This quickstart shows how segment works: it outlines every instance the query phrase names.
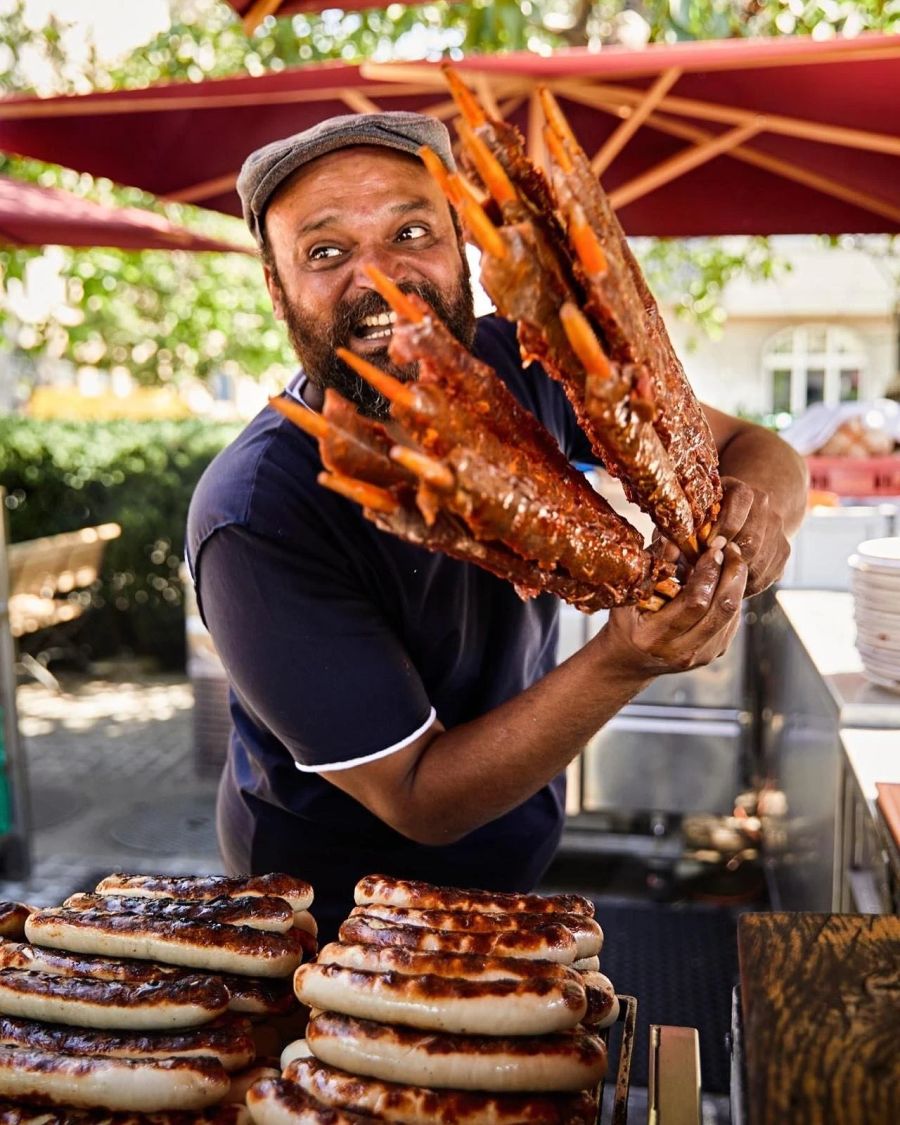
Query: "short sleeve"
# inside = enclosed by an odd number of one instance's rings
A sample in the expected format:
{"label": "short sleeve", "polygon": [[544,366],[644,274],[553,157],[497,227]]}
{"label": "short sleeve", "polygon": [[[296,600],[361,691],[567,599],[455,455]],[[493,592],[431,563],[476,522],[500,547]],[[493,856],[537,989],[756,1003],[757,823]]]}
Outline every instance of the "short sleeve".
{"label": "short sleeve", "polygon": [[299,552],[295,545],[274,541],[234,524],[216,530],[205,542],[194,565],[201,612],[236,692],[252,720],[273,733],[291,753],[299,770],[315,772],[347,768],[396,752],[426,731],[436,717],[419,676],[396,634],[348,569],[321,543]]}

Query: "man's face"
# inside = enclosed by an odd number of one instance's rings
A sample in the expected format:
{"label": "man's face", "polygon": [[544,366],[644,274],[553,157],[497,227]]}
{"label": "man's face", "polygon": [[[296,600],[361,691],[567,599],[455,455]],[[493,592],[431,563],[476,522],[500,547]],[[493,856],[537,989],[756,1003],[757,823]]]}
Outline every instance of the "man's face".
{"label": "man's face", "polygon": [[336,356],[335,349],[342,345],[404,381],[416,378],[415,364],[398,368],[388,357],[393,314],[364,271],[373,264],[407,292],[415,292],[426,300],[457,337],[469,347],[474,335],[474,315],[467,268],[445,198],[422,163],[414,157],[377,146],[357,146],[322,156],[303,168],[281,189],[266,212],[265,228],[273,262],[265,271],[277,317],[284,320],[295,350],[311,382],[321,389],[333,387],[371,416],[386,416],[387,402]]}

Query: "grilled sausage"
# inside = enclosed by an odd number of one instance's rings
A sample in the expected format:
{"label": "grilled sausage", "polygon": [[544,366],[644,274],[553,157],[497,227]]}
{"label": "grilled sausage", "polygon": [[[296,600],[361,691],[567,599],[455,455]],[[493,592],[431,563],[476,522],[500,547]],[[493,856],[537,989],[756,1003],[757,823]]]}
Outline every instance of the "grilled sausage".
{"label": "grilled sausage", "polygon": [[580,981],[581,977],[572,967],[555,962],[528,960],[521,957],[497,957],[460,953],[425,952],[399,947],[341,943],[335,942],[324,946],[317,958],[317,964],[330,964],[372,972],[392,972],[411,975],[425,974],[469,980],[531,980],[537,978],[547,978],[560,981],[571,980]]}
{"label": "grilled sausage", "polygon": [[67,909],[108,913],[140,914],[155,917],[246,926],[251,928],[282,933],[290,929],[294,922],[294,911],[283,898],[261,895],[223,898],[204,902],[187,903],[169,899],[157,899],[135,896],[76,894],[68,898],[62,905]]}
{"label": "grilled sausage", "polygon": [[[0,941],[0,969],[13,968],[64,976],[88,977],[97,980],[113,980],[134,983],[181,979],[193,975],[190,969],[149,961],[97,957],[68,952],[30,944]],[[217,974],[229,994],[228,1009],[232,1012],[249,1015],[280,1015],[291,1011],[297,1004],[290,980]]]}
{"label": "grilled sausage", "polygon": [[243,977],[223,973],[220,977],[229,994],[229,1011],[243,1015],[254,1016],[274,1016],[287,1014],[297,1008],[297,1003],[290,978],[265,978]]}
{"label": "grilled sausage", "polygon": [[598,1030],[611,1026],[618,1019],[620,1007],[613,983],[604,974],[597,972],[584,972],[582,976],[587,995],[587,1013],[581,1022],[587,1027]]}
{"label": "grilled sausage", "polygon": [[249,1125],[251,1118],[245,1105],[221,1104],[202,1111],[186,1112],[162,1112],[146,1114],[138,1114],[126,1112],[113,1112],[103,1109],[76,1109],[70,1106],[57,1109],[41,1109],[30,1106],[8,1105],[0,1108],[0,1125]]}
{"label": "grilled sausage", "polygon": [[186,877],[134,875],[114,873],[98,882],[95,893],[174,899],[185,901],[205,901],[225,896],[272,895],[286,899],[295,912],[308,910],[313,901],[313,890],[309,883],[285,874],[276,873],[238,878],[219,876],[198,876]]}
{"label": "grilled sausage", "polygon": [[302,952],[302,935],[293,929],[283,934],[274,934],[246,927],[124,914],[105,914],[92,911],[76,911],[59,908],[34,912],[26,922],[26,934],[30,941],[82,953],[154,959],[190,967],[237,974],[270,977],[287,976],[300,964]]}
{"label": "grilled sausage", "polygon": [[373,874],[360,880],[355,887],[355,901],[357,905],[376,903],[422,909],[512,913],[575,913],[592,917],[595,913],[593,902],[579,895],[565,894],[544,896],[535,894],[516,894],[442,887],[418,881],[397,879]]}
{"label": "grilled sausage", "polygon": [[0,937],[16,940],[20,940],[24,935],[24,923],[31,912],[31,908],[15,901],[0,901]]}
{"label": "grilled sausage", "polygon": [[169,965],[145,961],[87,956],[27,943],[0,942],[0,969],[13,968],[56,975],[88,977],[99,980],[113,980],[134,983],[162,980],[178,980],[190,974],[190,970]]}
{"label": "grilled sausage", "polygon": [[377,1120],[371,1117],[321,1105],[304,1093],[296,1084],[279,1078],[262,1080],[247,1091],[247,1105],[251,1116],[256,1125],[367,1125]]}
{"label": "grilled sausage", "polygon": [[379,1120],[405,1125],[434,1125],[439,1122],[457,1125],[595,1125],[598,1109],[596,1096],[586,1091],[571,1095],[490,1094],[436,1089],[391,1083],[347,1073],[324,1064],[313,1058],[300,1058],[287,1065],[284,1077],[300,1086],[309,1096],[326,1105],[369,1114]]}
{"label": "grilled sausage", "polygon": [[0,1012],[11,1016],[92,1028],[162,1029],[198,1026],[220,1016],[227,1010],[228,994],[221,982],[212,977],[196,975],[173,981],[149,982],[137,984],[9,970],[0,971]]}
{"label": "grilled sausage", "polygon": [[580,971],[599,971],[600,964],[599,955],[595,955],[578,959],[573,964],[573,968]]}
{"label": "grilled sausage", "polygon": [[12,1047],[0,1047],[0,1097],[46,1104],[143,1112],[202,1109],[221,1099],[229,1089],[229,1078],[222,1065],[212,1058],[144,1060],[110,1058],[94,1059]]}
{"label": "grilled sausage", "polygon": [[281,1071],[273,1066],[259,1065],[246,1067],[242,1072],[232,1074],[229,1091],[225,1098],[228,1102],[245,1104],[248,1090],[256,1083],[264,1079],[281,1078]]}
{"label": "grilled sausage", "polygon": [[606,1048],[602,1041],[579,1028],[538,1037],[493,1037],[427,1033],[325,1011],[311,1019],[307,1029],[307,1043],[317,1059],[339,1069],[392,1082],[430,1087],[489,1092],[574,1092],[595,1086],[605,1074],[607,1062]]}
{"label": "grilled sausage", "polygon": [[575,960],[576,942],[570,931],[563,926],[552,922],[521,932],[466,933],[433,931],[418,927],[400,925],[375,918],[352,914],[340,927],[339,934],[342,941],[383,946],[397,946],[428,952],[475,953],[480,955],[552,960],[568,964]]}
{"label": "grilled sausage", "polygon": [[255,1050],[248,1021],[229,1019],[199,1028],[173,1033],[151,1033],[106,1032],[61,1026],[4,1016],[0,1018],[0,1045],[34,1048],[52,1053],[92,1057],[149,1058],[184,1057],[211,1057],[217,1059],[226,1071],[233,1072],[249,1066],[255,1059]]}
{"label": "grilled sausage", "polygon": [[287,1068],[290,1063],[297,1059],[307,1058],[312,1057],[312,1053],[307,1043],[305,1038],[299,1038],[285,1045],[280,1056],[280,1065],[283,1071]]}
{"label": "grilled sausage", "polygon": [[585,988],[578,982],[536,978],[528,981],[473,981],[423,974],[415,976],[363,971],[315,963],[299,967],[294,979],[297,999],[311,1007],[422,1029],[474,1035],[539,1035],[576,1026],[587,1012]]}
{"label": "grilled sausage", "polygon": [[309,934],[314,938],[318,935],[318,927],[314,917],[308,910],[294,912],[293,919],[293,923],[294,927]]}
{"label": "grilled sausage", "polygon": [[599,925],[593,918],[573,913],[548,915],[522,912],[518,913],[424,910],[374,904],[353,909],[350,916],[376,917],[400,925],[410,925],[440,931],[458,931],[470,933],[506,931],[519,931],[546,925],[551,919],[553,924],[562,924],[571,932],[576,942],[576,959],[598,955],[602,946],[603,934]]}

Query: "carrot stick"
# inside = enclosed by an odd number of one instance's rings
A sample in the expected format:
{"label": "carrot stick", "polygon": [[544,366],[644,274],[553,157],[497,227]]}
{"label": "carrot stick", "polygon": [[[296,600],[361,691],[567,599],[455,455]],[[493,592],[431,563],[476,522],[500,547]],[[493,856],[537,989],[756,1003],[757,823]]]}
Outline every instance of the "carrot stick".
{"label": "carrot stick", "polygon": [[659,594],[668,599],[672,599],[680,593],[683,588],[676,578],[671,577],[662,580],[654,586],[654,590]]}
{"label": "carrot stick", "polygon": [[442,69],[452,96],[464,118],[471,127],[476,128],[486,123],[487,117],[478,101],[462,80],[456,71],[449,65],[445,64]]}
{"label": "carrot stick", "polygon": [[539,96],[546,120],[551,129],[565,145],[569,146],[577,152],[580,148],[577,140],[551,91],[545,87],[539,87]]}
{"label": "carrot stick", "polygon": [[441,491],[449,491],[454,487],[455,481],[453,472],[439,461],[406,446],[396,445],[390,449],[390,458],[407,469],[426,483]]}
{"label": "carrot stick", "polygon": [[505,243],[482,207],[472,197],[468,196],[461,200],[460,208],[465,222],[478,243],[482,251],[500,259],[505,258],[507,254],[507,248]]}
{"label": "carrot stick", "polygon": [[390,305],[397,314],[414,323],[419,323],[424,319],[424,315],[408,298],[392,280],[376,267],[372,266],[366,266],[365,271],[374,285],[377,291]]}
{"label": "carrot stick", "polygon": [[414,394],[403,382],[384,372],[379,368],[344,348],[338,348],[335,353],[362,378],[387,398],[390,402],[409,407],[414,405]]}
{"label": "carrot stick", "polygon": [[549,152],[553,161],[565,175],[570,175],[574,170],[574,166],[562,140],[549,126],[545,126],[542,132],[545,145]]}
{"label": "carrot stick", "polygon": [[422,146],[418,151],[419,156],[451,204],[457,205],[461,197],[462,185],[460,179],[450,173],[438,155],[427,146]]}
{"label": "carrot stick", "polygon": [[331,427],[326,419],[309,408],[287,398],[273,396],[269,398],[269,405],[307,433],[320,440],[327,436]]}
{"label": "carrot stick", "polygon": [[559,316],[567,337],[578,357],[588,373],[601,378],[608,378],[612,374],[609,362],[600,345],[589,323],[577,307],[572,302],[566,302],[560,309]]}
{"label": "carrot stick", "polygon": [[492,197],[501,205],[516,202],[517,193],[504,168],[481,138],[475,134],[467,124],[461,121],[458,126],[458,133],[463,144],[471,156],[480,176]]}
{"label": "carrot stick", "polygon": [[399,505],[391,493],[378,487],[337,472],[321,472],[317,478],[319,484],[369,509],[388,513],[396,511]]}
{"label": "carrot stick", "polygon": [[583,211],[577,203],[573,208],[569,233],[578,258],[589,275],[601,275],[606,273],[608,268],[606,256],[599,240],[595,232],[588,223]]}

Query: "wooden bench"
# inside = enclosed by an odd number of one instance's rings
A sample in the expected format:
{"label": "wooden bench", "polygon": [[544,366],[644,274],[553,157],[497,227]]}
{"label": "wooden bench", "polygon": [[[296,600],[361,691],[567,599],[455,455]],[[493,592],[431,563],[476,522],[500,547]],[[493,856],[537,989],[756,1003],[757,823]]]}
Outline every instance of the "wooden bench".
{"label": "wooden bench", "polygon": [[9,584],[9,615],[12,635],[17,638],[73,620],[82,614],[89,603],[87,598],[72,597],[77,591],[86,590],[98,577],[107,543],[119,537],[122,531],[118,524],[109,523],[70,532],[19,542],[8,547]]}

